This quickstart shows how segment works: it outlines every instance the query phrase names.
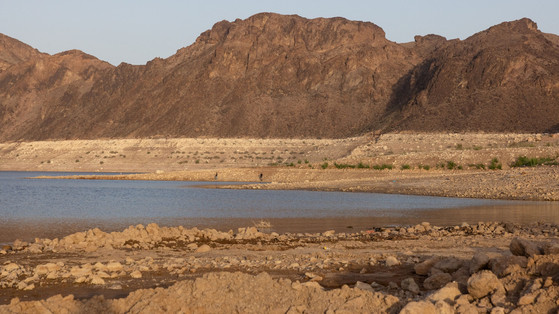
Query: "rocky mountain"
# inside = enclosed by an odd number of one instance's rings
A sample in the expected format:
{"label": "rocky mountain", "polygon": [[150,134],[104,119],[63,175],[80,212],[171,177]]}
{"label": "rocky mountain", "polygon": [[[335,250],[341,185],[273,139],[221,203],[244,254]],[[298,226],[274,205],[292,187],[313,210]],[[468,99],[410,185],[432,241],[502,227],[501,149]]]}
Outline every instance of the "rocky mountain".
{"label": "rocky mountain", "polygon": [[390,103],[391,128],[397,130],[454,131],[478,131],[559,132],[559,36],[541,33],[534,22],[528,19],[523,19],[518,21],[503,23],[476,34],[465,40],[451,42],[428,57],[400,80],[399,89]]}
{"label": "rocky mountain", "polygon": [[399,44],[386,40],[383,29],[371,23],[351,21],[342,18],[316,19],[261,13],[244,20],[219,22],[198,37],[196,42],[166,59],[155,59],[142,66],[123,64],[115,67],[79,51],[71,51],[53,55],[43,54],[7,36],[0,36],[0,140],[182,136],[243,137],[324,137],[337,138],[357,135],[376,130],[468,131],[552,131],[559,128],[559,42],[557,36],[540,32],[532,21],[526,19],[501,24],[463,40],[449,40],[437,35],[417,36],[414,43]]}

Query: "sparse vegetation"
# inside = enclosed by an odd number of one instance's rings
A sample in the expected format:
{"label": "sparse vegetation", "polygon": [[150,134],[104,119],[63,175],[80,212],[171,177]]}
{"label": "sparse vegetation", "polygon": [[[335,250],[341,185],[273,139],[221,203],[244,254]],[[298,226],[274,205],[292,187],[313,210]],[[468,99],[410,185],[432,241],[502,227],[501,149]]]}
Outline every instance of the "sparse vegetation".
{"label": "sparse vegetation", "polygon": [[401,170],[407,170],[411,169],[411,166],[408,164],[404,164],[402,165],[401,166]]}
{"label": "sparse vegetation", "polygon": [[525,156],[519,156],[516,160],[516,161],[509,166],[514,167],[531,167],[543,165],[559,165],[559,162],[555,159],[557,159],[557,157],[553,158],[551,157],[541,157],[529,158]]}
{"label": "sparse vegetation", "polygon": [[463,150],[463,145],[461,144],[457,144],[455,147],[456,150]]}
{"label": "sparse vegetation", "polygon": [[321,168],[324,169],[328,168],[329,165],[328,162],[323,162],[325,163],[321,164]]}
{"label": "sparse vegetation", "polygon": [[347,164],[339,164],[335,162],[334,161],[334,166],[338,169],[354,168],[356,167],[355,165]]}
{"label": "sparse vegetation", "polygon": [[375,165],[374,164],[373,169],[378,170],[380,170],[389,169],[389,170],[393,169],[393,165],[389,164],[383,164],[381,165]]}
{"label": "sparse vegetation", "polygon": [[457,168],[458,167],[456,163],[453,161],[447,161],[446,164],[446,168],[450,170],[453,170]]}
{"label": "sparse vegetation", "polygon": [[359,162],[357,166],[357,168],[362,169],[369,169],[370,167],[370,166],[365,164],[361,162]]}
{"label": "sparse vegetation", "polygon": [[488,169],[493,170],[500,170],[502,169],[502,165],[497,158],[493,158],[491,161],[489,167],[488,165]]}

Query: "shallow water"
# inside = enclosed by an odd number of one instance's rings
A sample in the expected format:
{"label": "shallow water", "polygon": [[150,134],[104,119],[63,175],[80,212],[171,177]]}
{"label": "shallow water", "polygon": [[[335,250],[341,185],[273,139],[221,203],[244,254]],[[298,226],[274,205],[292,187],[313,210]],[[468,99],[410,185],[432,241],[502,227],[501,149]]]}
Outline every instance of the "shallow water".
{"label": "shallow water", "polygon": [[[353,229],[357,230],[386,225],[404,225],[427,221],[440,225],[458,224],[462,222],[495,221],[508,221],[526,223],[540,221],[559,223],[559,204],[547,202],[530,202],[489,200],[361,193],[297,191],[231,190],[199,188],[200,182],[160,181],[65,180],[43,179],[25,179],[47,173],[31,172],[0,172],[0,242],[12,241],[17,238],[30,240],[36,237],[57,237],[94,227],[109,231],[120,230],[132,224],[156,222],[161,225],[174,226],[179,225],[188,226],[213,227],[224,229],[250,225],[261,219],[272,221],[274,231],[289,231],[293,232]],[[48,173],[48,175],[66,175],[69,173]]]}

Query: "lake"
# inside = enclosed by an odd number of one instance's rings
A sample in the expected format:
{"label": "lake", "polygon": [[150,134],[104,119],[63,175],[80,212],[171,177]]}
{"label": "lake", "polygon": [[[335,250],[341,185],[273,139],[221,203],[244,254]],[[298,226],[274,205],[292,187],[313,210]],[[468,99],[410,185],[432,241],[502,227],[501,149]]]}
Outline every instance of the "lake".
{"label": "lake", "polygon": [[[428,221],[436,225],[446,225],[484,221],[505,221],[524,223],[541,221],[559,223],[559,204],[555,202],[511,201],[363,193],[300,191],[235,190],[204,188],[196,187],[209,182],[81,180],[26,179],[41,175],[68,175],[73,173],[0,172],[0,243],[13,241],[17,238],[29,241],[37,237],[59,237],[75,232],[97,227],[105,231],[122,230],[130,225],[156,223],[166,226],[211,227],[223,230],[252,225],[262,219],[270,221],[273,226],[272,230],[280,232],[314,232],[332,229],[339,231],[354,231],[388,225],[407,225]],[[208,184],[232,184],[229,182],[212,182]]]}

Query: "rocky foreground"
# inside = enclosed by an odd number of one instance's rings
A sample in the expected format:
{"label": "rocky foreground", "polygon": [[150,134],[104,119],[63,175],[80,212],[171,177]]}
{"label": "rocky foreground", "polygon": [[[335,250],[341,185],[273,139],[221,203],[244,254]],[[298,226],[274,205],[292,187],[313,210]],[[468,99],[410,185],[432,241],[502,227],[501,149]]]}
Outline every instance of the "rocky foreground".
{"label": "rocky foreground", "polygon": [[559,226],[547,224],[519,225],[508,223],[488,223],[443,227],[423,223],[415,226],[371,229],[352,233],[337,233],[333,231],[311,234],[276,233],[251,227],[225,232],[209,229],[186,229],[182,227],[160,227],[155,224],[132,226],[121,232],[106,233],[98,229],[72,234],[60,239],[37,239],[31,243],[16,241],[1,248],[0,257],[0,312],[48,312],[91,313],[158,312],[347,313],[351,312],[456,313],[493,313],[556,312],[559,308]]}

